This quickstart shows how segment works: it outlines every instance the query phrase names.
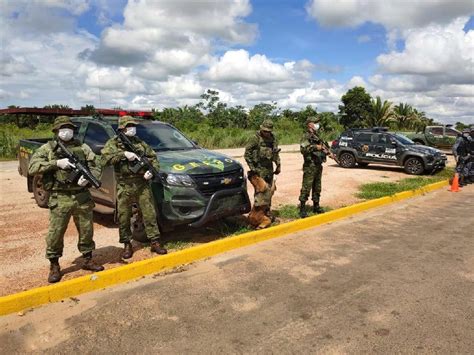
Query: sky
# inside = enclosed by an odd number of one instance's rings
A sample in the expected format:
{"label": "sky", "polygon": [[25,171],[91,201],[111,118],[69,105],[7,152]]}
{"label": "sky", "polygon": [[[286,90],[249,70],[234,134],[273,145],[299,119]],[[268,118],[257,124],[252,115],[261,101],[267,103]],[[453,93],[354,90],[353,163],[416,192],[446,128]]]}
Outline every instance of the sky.
{"label": "sky", "polygon": [[445,123],[474,123],[474,0],[464,0],[180,0],[0,0],[0,108],[15,104],[26,107],[62,104],[75,108],[90,104],[98,108],[151,109],[196,104],[207,89],[219,90],[221,100],[232,106],[239,105],[250,107],[261,102],[276,102],[279,108],[299,110],[310,104],[319,111],[337,112],[341,97],[347,90],[355,86],[363,86],[374,97],[379,96],[396,104],[400,102],[409,103],[432,118]]}

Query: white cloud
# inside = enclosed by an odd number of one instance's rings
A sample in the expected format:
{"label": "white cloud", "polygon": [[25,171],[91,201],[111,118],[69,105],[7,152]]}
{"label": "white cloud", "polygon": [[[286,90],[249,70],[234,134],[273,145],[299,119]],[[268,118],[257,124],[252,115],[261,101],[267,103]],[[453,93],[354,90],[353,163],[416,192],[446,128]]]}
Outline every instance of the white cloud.
{"label": "white cloud", "polygon": [[402,29],[421,27],[434,23],[446,24],[458,17],[469,15],[474,13],[474,1],[470,0],[441,0],[431,1],[427,0],[406,2],[401,2],[397,0],[311,0],[306,7],[308,14],[324,26],[335,27],[340,27],[357,26],[367,22],[379,23],[389,29],[397,28]]}
{"label": "white cloud", "polygon": [[231,0],[199,2],[191,0],[175,2],[167,0],[158,0],[152,1],[138,0],[129,1],[124,11],[124,23],[107,28],[102,35],[102,41],[96,50],[90,54],[90,58],[98,63],[115,65],[132,66],[138,63],[145,63],[157,65],[161,65],[160,55],[164,53],[166,58],[173,54],[169,51],[181,51],[191,53],[196,59],[188,62],[181,72],[191,69],[195,63],[209,54],[214,41],[222,41],[235,44],[248,44],[253,41],[257,33],[256,25],[244,23],[243,18],[251,12],[251,7],[248,0]]}
{"label": "white cloud", "polygon": [[189,98],[198,99],[205,90],[205,88],[201,86],[201,84],[191,77],[171,77],[168,81],[156,84],[155,88],[157,93],[167,96],[171,98]]}
{"label": "white cloud", "polygon": [[433,77],[432,81],[447,83],[474,83],[474,30],[464,32],[463,28],[468,18],[458,18],[447,26],[431,25],[424,28],[406,31],[405,49],[400,52],[393,51],[387,54],[383,54],[377,57],[377,62],[383,72],[395,74],[415,74]]}
{"label": "white cloud", "polygon": [[286,63],[282,65],[271,62],[265,55],[257,54],[251,57],[247,51],[243,50],[228,51],[220,58],[218,62],[211,66],[205,76],[207,78],[214,81],[242,81],[252,83],[261,83],[288,80],[291,76],[291,71],[295,63]]}

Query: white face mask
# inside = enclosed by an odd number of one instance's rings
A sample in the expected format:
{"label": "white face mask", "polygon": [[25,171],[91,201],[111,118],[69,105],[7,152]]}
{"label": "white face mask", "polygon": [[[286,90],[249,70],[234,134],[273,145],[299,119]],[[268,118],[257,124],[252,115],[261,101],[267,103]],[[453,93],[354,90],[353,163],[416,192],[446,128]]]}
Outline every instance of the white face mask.
{"label": "white face mask", "polygon": [[315,130],[319,130],[320,126],[319,122],[318,124],[317,122],[315,125],[314,123],[314,128]]}
{"label": "white face mask", "polygon": [[136,134],[136,127],[134,126],[130,126],[132,127],[126,127],[124,134],[129,137],[135,136]]}
{"label": "white face mask", "polygon": [[59,139],[60,139],[63,141],[70,141],[73,137],[73,130],[69,128],[60,128],[58,134]]}

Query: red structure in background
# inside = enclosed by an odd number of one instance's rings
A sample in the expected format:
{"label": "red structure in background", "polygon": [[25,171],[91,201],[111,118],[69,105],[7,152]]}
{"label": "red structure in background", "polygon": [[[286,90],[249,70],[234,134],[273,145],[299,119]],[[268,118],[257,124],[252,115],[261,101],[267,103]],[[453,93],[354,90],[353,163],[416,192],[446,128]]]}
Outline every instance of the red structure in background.
{"label": "red structure in background", "polygon": [[[62,109],[55,109],[33,108],[13,108],[9,109],[0,109],[0,114],[9,114],[13,115],[18,114],[34,115],[55,116],[65,115],[66,116],[90,116],[92,113],[86,110]],[[122,110],[104,109],[95,109],[95,113],[105,116],[122,116],[127,115],[140,117],[147,118],[152,118],[153,114],[151,111]]]}

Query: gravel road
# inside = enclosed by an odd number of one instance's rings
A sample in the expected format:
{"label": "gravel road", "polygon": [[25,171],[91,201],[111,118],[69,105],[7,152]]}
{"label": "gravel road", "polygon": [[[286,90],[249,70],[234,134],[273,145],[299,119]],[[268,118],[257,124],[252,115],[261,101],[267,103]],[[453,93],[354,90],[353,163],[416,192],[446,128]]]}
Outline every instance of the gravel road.
{"label": "gravel road", "polygon": [[[44,256],[45,244],[44,240],[48,226],[48,210],[37,207],[31,193],[27,191],[25,178],[19,176],[16,161],[0,162],[0,238],[2,247],[0,249],[0,296],[45,285],[48,272],[48,263]],[[324,168],[323,177],[322,205],[335,208],[353,204],[359,200],[354,196],[360,184],[377,181],[395,181],[408,176],[399,168],[370,166],[364,169],[341,169],[330,158]],[[297,203],[302,175],[302,159],[297,145],[282,146],[282,172],[277,179],[277,190],[274,197],[274,206]],[[125,263],[120,258],[121,246],[118,242],[118,230],[110,217],[96,214],[94,224],[97,260],[108,269]],[[61,262],[65,280],[86,274],[80,267],[81,260],[77,247],[77,234],[72,219],[65,236],[65,244],[64,255]],[[197,242],[203,242],[217,237],[215,230],[210,228],[199,233],[191,233],[187,231],[179,231],[173,235],[173,239],[189,238],[189,234],[198,235]],[[219,151],[243,162],[243,149],[227,149]],[[140,248],[130,262],[144,259],[153,256],[148,248]],[[253,195],[252,188],[249,184],[249,194]]]}

